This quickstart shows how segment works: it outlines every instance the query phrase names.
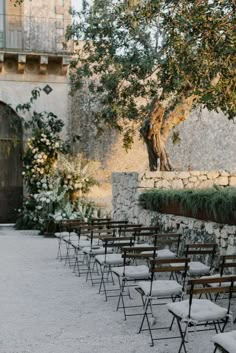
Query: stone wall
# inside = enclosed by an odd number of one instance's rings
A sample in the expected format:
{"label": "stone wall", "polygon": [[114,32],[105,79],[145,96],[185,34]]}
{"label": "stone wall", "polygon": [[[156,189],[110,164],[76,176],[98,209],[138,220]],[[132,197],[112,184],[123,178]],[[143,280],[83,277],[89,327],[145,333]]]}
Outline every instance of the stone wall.
{"label": "stone wall", "polygon": [[191,172],[160,172],[140,174],[138,173],[112,173],[112,195],[113,215],[114,219],[120,220],[124,219],[128,220],[132,223],[140,223],[148,226],[158,224],[163,231],[177,231],[182,233],[184,241],[199,241],[199,239],[203,242],[216,241],[219,246],[221,254],[232,254],[236,253],[236,226],[232,226],[210,222],[203,221],[192,218],[183,217],[155,212],[142,209],[138,201],[139,196],[142,191],[155,187],[162,188],[178,188],[178,185],[184,188],[192,187],[193,183],[192,177],[197,188],[205,185],[208,180],[208,187],[215,184],[223,186],[235,185],[236,179],[236,173],[232,174],[224,171],[214,171],[209,172],[203,171],[193,171]]}
{"label": "stone wall", "polygon": [[[171,133],[167,143],[167,149],[173,166],[175,170],[213,170],[225,169],[229,171],[236,171],[236,125],[233,120],[229,121],[222,113],[210,112],[206,110],[197,110],[192,112],[189,118],[174,129],[175,133],[179,134],[180,141],[173,145]],[[143,172],[149,169],[148,162],[148,157],[145,144],[139,135],[139,128],[137,130],[131,150],[127,151],[123,148],[123,144],[122,137],[116,132],[106,128],[104,134],[97,134],[98,130],[93,123],[93,113],[97,108],[86,86],[72,98],[72,108],[71,120],[73,133],[77,134],[81,137],[77,144],[77,149],[82,152],[85,152],[88,158],[99,160],[101,163],[101,167],[99,179],[106,188],[101,187],[98,191],[101,200],[105,194],[106,202],[108,209],[111,199],[111,176],[112,172],[130,172],[134,171]],[[195,175],[192,175],[192,183],[195,184]],[[206,183],[206,187],[208,183],[208,178],[206,178]]]}
{"label": "stone wall", "polygon": [[228,120],[226,116],[220,112],[210,112],[205,109],[199,109],[192,112],[189,118],[174,129],[175,133],[178,133],[180,139],[178,143],[173,144],[172,139],[172,133],[167,144],[167,150],[173,163],[175,170],[216,170],[223,169],[231,171],[236,171],[236,155],[235,151],[236,147],[236,127],[235,120]]}

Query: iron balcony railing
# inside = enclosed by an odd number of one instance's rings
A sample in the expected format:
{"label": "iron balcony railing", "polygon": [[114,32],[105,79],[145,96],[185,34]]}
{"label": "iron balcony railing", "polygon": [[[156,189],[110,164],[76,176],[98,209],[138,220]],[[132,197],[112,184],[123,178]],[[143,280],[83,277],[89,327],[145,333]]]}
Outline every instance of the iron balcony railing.
{"label": "iron balcony railing", "polygon": [[67,26],[72,22],[58,18],[42,18],[30,16],[15,16],[0,14],[0,49],[9,49],[16,50],[33,52],[56,53],[72,52],[72,42],[65,43],[65,35]]}

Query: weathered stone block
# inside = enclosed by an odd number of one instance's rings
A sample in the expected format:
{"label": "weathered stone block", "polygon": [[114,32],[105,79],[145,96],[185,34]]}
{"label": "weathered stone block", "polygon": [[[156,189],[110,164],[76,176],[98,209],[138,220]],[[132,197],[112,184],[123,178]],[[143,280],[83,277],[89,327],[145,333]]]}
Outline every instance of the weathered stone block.
{"label": "weathered stone block", "polygon": [[214,233],[216,237],[216,238],[220,238],[221,236],[221,234],[220,229],[214,229]]}
{"label": "weathered stone block", "polygon": [[221,176],[219,177],[215,180],[215,184],[222,186],[226,186],[229,185],[229,178],[227,177]]}
{"label": "weathered stone block", "polygon": [[171,172],[163,171],[162,173],[161,171],[162,178],[168,180],[173,180],[175,178],[176,174],[176,172]]}
{"label": "weathered stone block", "polygon": [[224,170],[222,170],[221,172],[220,170],[220,175],[223,176],[229,176],[230,174],[230,173]]}
{"label": "weathered stone block", "polygon": [[225,248],[227,246],[227,242],[223,239],[221,238],[220,244],[222,248]]}
{"label": "weathered stone block", "polygon": [[190,173],[188,172],[179,172],[175,174],[177,175],[176,176],[181,179],[185,179],[190,177]]}
{"label": "weathered stone block", "polygon": [[229,235],[227,231],[224,229],[222,229],[221,234],[221,238],[223,239],[227,239]]}
{"label": "weathered stone block", "polygon": [[198,176],[201,175],[201,172],[199,171],[190,171],[190,175],[194,176]]}
{"label": "weathered stone block", "polygon": [[230,176],[229,179],[229,186],[236,186],[236,176]]}
{"label": "weathered stone block", "polygon": [[181,179],[176,179],[172,181],[171,184],[172,189],[183,189],[184,187],[183,183]]}
{"label": "weathered stone block", "polygon": [[162,189],[169,189],[171,188],[171,184],[166,180],[163,180],[155,182],[155,188]]}
{"label": "weathered stone block", "polygon": [[154,179],[143,179],[145,180],[141,180],[138,185],[139,189],[140,187],[147,188],[154,188]]}
{"label": "weathered stone block", "polygon": [[198,178],[195,176],[193,176],[188,179],[189,181],[194,183],[198,181]]}
{"label": "weathered stone block", "polygon": [[210,179],[215,179],[221,174],[217,171],[211,171],[207,173],[207,178]]}
{"label": "weathered stone block", "polygon": [[209,188],[213,186],[213,184],[211,180],[206,180],[202,181],[199,185],[200,188]]}
{"label": "weathered stone block", "polygon": [[207,176],[204,174],[201,175],[197,178],[201,181],[207,180]]}
{"label": "weathered stone block", "polygon": [[158,171],[153,172],[149,171],[146,171],[144,175],[143,175],[145,179],[151,179],[158,178],[162,178],[162,172]]}

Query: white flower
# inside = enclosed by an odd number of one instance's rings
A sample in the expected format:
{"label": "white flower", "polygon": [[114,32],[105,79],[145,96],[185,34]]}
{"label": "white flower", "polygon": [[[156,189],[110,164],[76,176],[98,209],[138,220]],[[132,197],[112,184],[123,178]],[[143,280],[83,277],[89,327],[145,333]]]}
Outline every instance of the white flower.
{"label": "white flower", "polygon": [[25,175],[25,172],[23,170],[22,175]]}
{"label": "white flower", "polygon": [[48,197],[46,200],[47,205],[48,204],[50,203],[50,199]]}

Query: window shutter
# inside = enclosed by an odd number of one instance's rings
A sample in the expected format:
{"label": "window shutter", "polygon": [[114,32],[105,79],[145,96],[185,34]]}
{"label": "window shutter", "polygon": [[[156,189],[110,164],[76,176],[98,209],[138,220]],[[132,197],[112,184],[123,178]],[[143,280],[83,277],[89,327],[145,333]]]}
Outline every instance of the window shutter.
{"label": "window shutter", "polygon": [[14,1],[8,0],[6,0],[6,47],[9,48],[18,49],[22,49],[23,47],[23,39],[24,41],[23,34],[23,4],[21,5],[14,6]]}

